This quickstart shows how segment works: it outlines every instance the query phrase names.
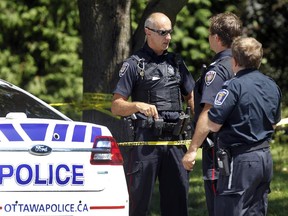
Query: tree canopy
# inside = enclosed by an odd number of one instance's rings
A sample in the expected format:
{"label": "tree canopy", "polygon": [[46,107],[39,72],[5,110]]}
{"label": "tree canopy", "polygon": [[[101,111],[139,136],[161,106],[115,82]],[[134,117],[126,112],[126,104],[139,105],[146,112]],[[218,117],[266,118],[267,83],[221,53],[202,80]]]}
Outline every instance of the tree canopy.
{"label": "tree canopy", "polygon": [[[49,103],[67,102],[78,101],[82,94],[82,68],[81,49],[82,43],[79,34],[79,14],[76,1],[62,0],[41,0],[37,1],[21,0],[1,0],[0,5],[0,77],[21,87],[38,96]],[[68,115],[73,115],[73,111],[68,107],[64,107]]]}
{"label": "tree canopy", "polygon": [[[80,27],[79,1],[73,0],[41,0],[37,1],[21,0],[1,0],[0,5],[0,77],[24,88],[47,102],[55,105],[69,116],[75,119],[81,119],[83,84],[83,59],[88,57],[83,55],[83,41],[81,37],[84,29]],[[285,53],[288,48],[286,41],[288,34],[287,18],[288,10],[287,0],[275,0],[271,1],[257,0],[236,1],[228,0],[215,1],[207,0],[172,1],[175,5],[167,5],[170,1],[153,0],[145,1],[137,0],[130,3],[125,10],[130,16],[126,21],[132,26],[127,35],[128,39],[126,46],[130,49],[122,56],[126,56],[138,47],[143,41],[143,21],[148,11],[161,10],[171,15],[175,14],[174,27],[170,49],[177,52],[181,53],[194,78],[198,78],[202,64],[209,62],[213,54],[209,48],[208,33],[209,17],[216,13],[227,11],[233,12],[240,16],[243,22],[245,35],[256,37],[264,46],[264,57],[260,71],[274,78],[282,90],[284,107],[288,104],[287,87],[288,78],[287,57]],[[104,38],[110,37],[109,33],[113,32],[113,38],[121,31],[122,20],[118,20],[118,32],[108,28],[98,38]],[[117,59],[108,64],[114,75],[121,65],[120,62],[125,59]],[[97,57],[99,62],[107,53],[109,49],[117,49],[117,43],[121,43],[121,40],[117,40]],[[124,11],[124,1],[106,1],[108,6],[119,4],[119,8]],[[97,92],[111,94],[112,83]],[[114,16],[112,8],[99,11],[109,16]],[[97,0],[80,0],[85,4],[98,5]],[[107,79],[95,72],[95,79]],[[98,45],[91,43],[90,47]],[[85,12],[82,16],[89,16]],[[115,10],[118,15],[121,11]],[[104,74],[108,73],[105,67]]]}

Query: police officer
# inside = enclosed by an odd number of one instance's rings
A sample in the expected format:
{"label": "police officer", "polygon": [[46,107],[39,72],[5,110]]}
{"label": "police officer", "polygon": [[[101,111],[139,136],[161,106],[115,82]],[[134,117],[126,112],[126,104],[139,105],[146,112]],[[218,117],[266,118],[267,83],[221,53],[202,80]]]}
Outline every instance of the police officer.
{"label": "police officer", "polygon": [[[114,92],[111,110],[114,115],[127,116],[136,113],[133,123],[136,141],[169,141],[178,140],[183,138],[183,134],[179,132],[179,124],[184,120],[182,110],[182,105],[183,99],[188,102],[188,106],[193,107],[193,95],[194,81],[191,75],[188,71],[182,59],[174,53],[167,52],[168,47],[171,39],[172,27],[170,19],[162,13],[157,12],[150,15],[145,22],[145,26],[146,42],[142,48],[124,62],[119,74],[120,78]],[[188,216],[188,200],[189,178],[188,173],[182,165],[181,160],[187,149],[185,145],[161,145],[141,145],[139,146],[133,146],[128,153],[128,158],[124,165],[127,179],[130,201],[130,216],[144,216],[148,215],[153,189],[157,178],[159,182],[161,216]],[[131,100],[127,101],[131,95]]]}
{"label": "police officer", "polygon": [[214,205],[214,198],[216,194],[216,187],[218,175],[217,159],[215,153],[217,147],[215,144],[216,134],[209,133],[209,131],[205,128],[208,118],[207,113],[213,105],[216,94],[221,88],[223,83],[228,79],[232,78],[233,74],[231,67],[231,49],[230,49],[233,39],[240,35],[242,30],[242,24],[239,18],[235,14],[229,13],[221,13],[214,16],[210,19],[209,40],[210,47],[216,54],[213,59],[213,61],[207,68],[203,68],[201,77],[197,80],[194,92],[194,98],[195,112],[194,121],[196,126],[190,146],[182,161],[186,170],[191,170],[194,165],[197,152],[197,150],[202,144],[202,169],[203,175],[207,209],[210,216],[214,215],[213,211]]}
{"label": "police officer", "polygon": [[[217,95],[213,106],[208,113],[209,120],[208,127],[211,131],[218,132],[219,146],[220,150],[219,161],[221,165],[220,174],[217,187],[217,195],[215,199],[215,216],[263,215],[267,215],[267,210],[269,187],[273,172],[273,167],[269,144],[276,125],[280,121],[281,115],[280,111],[281,95],[280,90],[274,81],[270,78],[261,73],[258,69],[260,65],[263,53],[262,44],[253,38],[236,38],[232,45],[232,68],[236,75],[232,80],[226,82]],[[227,156],[229,161],[222,160]]]}

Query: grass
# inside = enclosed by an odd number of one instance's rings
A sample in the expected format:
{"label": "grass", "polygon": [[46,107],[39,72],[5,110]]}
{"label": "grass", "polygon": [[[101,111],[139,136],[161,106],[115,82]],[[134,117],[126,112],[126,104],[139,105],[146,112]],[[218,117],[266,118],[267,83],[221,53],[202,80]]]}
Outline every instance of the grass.
{"label": "grass", "polygon": [[[284,216],[288,215],[288,145],[272,144],[271,149],[274,165],[274,176],[271,185],[271,192],[268,197],[268,216]],[[203,216],[208,215],[206,207],[203,182],[202,180],[201,161],[201,150],[198,150],[198,157],[193,172],[190,173],[189,205],[189,216]],[[155,188],[152,200],[152,204],[150,214],[150,216],[160,216],[159,202],[159,198],[158,183]]]}
{"label": "grass", "polygon": [[288,145],[282,144],[283,145],[277,144],[272,144],[271,150],[272,152],[274,164],[274,176],[271,185],[271,192],[269,196],[268,211],[268,215],[271,216],[283,216],[288,214],[288,179]]}

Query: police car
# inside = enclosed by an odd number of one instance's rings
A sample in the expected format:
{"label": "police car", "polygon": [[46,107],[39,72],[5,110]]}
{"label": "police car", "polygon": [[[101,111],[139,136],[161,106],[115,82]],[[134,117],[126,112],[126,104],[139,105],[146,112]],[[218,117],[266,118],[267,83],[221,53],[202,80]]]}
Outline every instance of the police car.
{"label": "police car", "polygon": [[123,167],[123,160],[117,144],[107,127],[100,125],[73,121],[49,105],[22,89],[5,81],[0,80],[0,215],[22,216],[69,216],[128,216],[128,194]]}

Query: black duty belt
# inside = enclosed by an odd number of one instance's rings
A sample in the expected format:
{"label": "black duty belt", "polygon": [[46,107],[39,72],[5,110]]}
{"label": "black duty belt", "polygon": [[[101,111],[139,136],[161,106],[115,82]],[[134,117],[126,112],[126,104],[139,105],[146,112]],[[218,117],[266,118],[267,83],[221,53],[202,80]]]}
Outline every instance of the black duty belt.
{"label": "black duty belt", "polygon": [[230,151],[229,152],[231,156],[235,156],[236,155],[250,152],[258,150],[269,147],[269,142],[267,141],[263,141],[265,142],[259,142],[252,144],[248,145],[244,145],[232,147],[226,150]]}
{"label": "black duty belt", "polygon": [[[135,124],[136,122],[136,125],[134,126],[141,128],[152,128],[153,124],[146,120],[136,120]],[[163,122],[163,131],[172,132],[174,129],[177,123]]]}

